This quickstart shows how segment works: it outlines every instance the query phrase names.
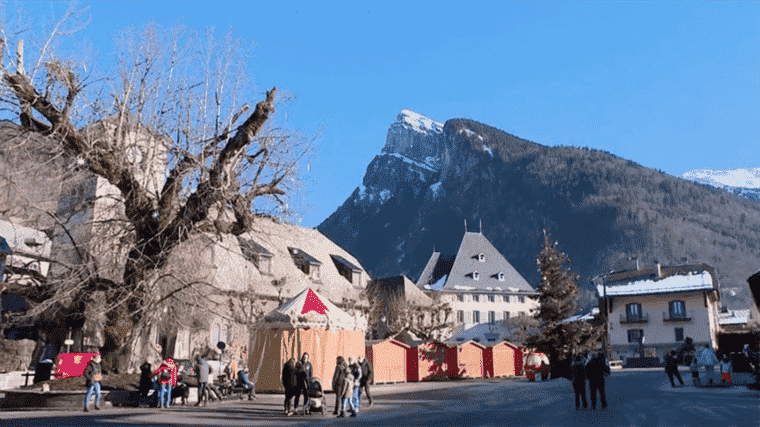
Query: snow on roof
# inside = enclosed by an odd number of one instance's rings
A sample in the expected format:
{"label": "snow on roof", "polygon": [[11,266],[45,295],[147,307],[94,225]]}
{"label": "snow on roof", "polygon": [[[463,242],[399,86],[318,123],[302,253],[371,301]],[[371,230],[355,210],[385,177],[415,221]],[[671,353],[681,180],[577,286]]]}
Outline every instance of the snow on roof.
{"label": "snow on roof", "polygon": [[442,289],[446,282],[448,275],[444,274],[435,284],[429,286],[427,289],[438,290],[442,290]]}
{"label": "snow on roof", "polygon": [[690,273],[686,275],[674,275],[658,280],[644,280],[634,281],[621,285],[607,285],[606,290],[604,285],[597,285],[597,289],[598,295],[616,296],[625,295],[636,295],[704,290],[714,289],[712,275],[706,271],[698,274]]}
{"label": "snow on roof", "polygon": [[441,133],[443,130],[443,123],[437,122],[418,113],[404,108],[397,117],[397,121],[410,126],[415,130],[424,133],[430,132]]}
{"label": "snow on roof", "polygon": [[748,323],[750,315],[750,310],[746,309],[744,310],[733,310],[726,313],[718,313],[718,323],[721,325],[740,324],[744,324]]}

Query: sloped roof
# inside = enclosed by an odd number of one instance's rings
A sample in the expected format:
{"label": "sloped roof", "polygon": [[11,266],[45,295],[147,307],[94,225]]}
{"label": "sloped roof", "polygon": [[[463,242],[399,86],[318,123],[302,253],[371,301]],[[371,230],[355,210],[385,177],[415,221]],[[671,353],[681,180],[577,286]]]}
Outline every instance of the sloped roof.
{"label": "sloped roof", "polygon": [[330,256],[333,260],[336,263],[340,265],[353,271],[361,271],[361,268],[360,268],[344,258],[344,257],[337,255],[331,254]]}
{"label": "sloped roof", "polygon": [[401,295],[411,304],[423,307],[428,307],[433,305],[433,300],[422,291],[409,279],[405,276],[401,275],[374,280],[370,286],[375,287],[375,290],[383,292],[386,295]]}
{"label": "sloped roof", "polygon": [[365,330],[366,324],[357,319],[340,309],[327,299],[309,287],[281,307],[267,314],[257,326],[261,328],[299,328],[312,327],[343,330]]}
{"label": "sloped roof", "polygon": [[[355,301],[366,286],[368,275],[364,272],[357,288],[339,273],[330,255],[339,255],[361,269],[361,264],[350,254],[317,230],[281,223],[268,218],[259,218],[254,223],[253,230],[236,238],[232,235],[200,234],[181,244],[173,253],[173,259],[182,258],[178,263],[196,280],[207,281],[222,289],[242,291],[252,291],[260,295],[279,297],[279,290],[271,283],[275,279],[286,279],[282,289],[282,297],[293,298],[310,286],[334,303],[340,303],[344,297]],[[288,248],[298,248],[307,253],[321,264],[319,281],[314,281],[298,268]],[[239,245],[241,240],[256,243],[248,247],[264,250],[271,255],[271,274],[263,274],[246,254],[246,250]]]}
{"label": "sloped roof", "polygon": [[597,292],[599,296],[613,296],[654,294],[684,292],[708,290],[714,289],[715,285],[712,275],[709,271],[704,271],[699,273],[689,272],[685,274],[677,274],[668,276],[660,279],[654,278],[647,278],[631,279],[627,281],[618,281],[619,284],[609,285],[597,285]]}
{"label": "sloped roof", "polygon": [[726,313],[718,312],[718,323],[721,325],[728,325],[745,324],[749,322],[750,318],[750,309],[745,309],[743,310],[733,310]]}
{"label": "sloped roof", "polygon": [[[491,243],[482,233],[465,232],[457,254],[453,257],[444,255],[434,252],[424,270],[417,285],[423,287],[428,284],[432,289],[450,291],[457,290],[506,291],[536,292],[535,290]],[[498,279],[499,273],[503,273],[504,277],[503,282]],[[476,271],[480,278],[476,281],[473,275]],[[484,257],[484,261],[478,260],[481,253]]]}

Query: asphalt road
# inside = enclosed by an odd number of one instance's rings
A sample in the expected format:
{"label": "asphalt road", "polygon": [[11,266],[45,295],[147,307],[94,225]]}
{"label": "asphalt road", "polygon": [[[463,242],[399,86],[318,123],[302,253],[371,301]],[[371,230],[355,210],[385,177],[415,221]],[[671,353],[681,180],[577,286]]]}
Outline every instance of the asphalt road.
{"label": "asphalt road", "polygon": [[139,408],[116,408],[86,413],[71,411],[0,411],[0,427],[33,426],[133,426],[137,425],[216,426],[326,425],[343,424],[398,426],[639,426],[760,426],[760,393],[738,386],[727,388],[691,388],[687,372],[681,373],[688,386],[672,389],[664,373],[658,369],[612,372],[607,382],[608,409],[575,411],[570,381],[562,379],[533,383],[520,379],[389,385],[375,386],[375,404],[370,408],[364,407],[357,418],[336,419],[331,415],[334,395],[328,395],[329,416],[316,415],[285,417],[282,413],[282,395],[260,395],[256,401],[230,401],[206,407],[176,407],[166,410]]}

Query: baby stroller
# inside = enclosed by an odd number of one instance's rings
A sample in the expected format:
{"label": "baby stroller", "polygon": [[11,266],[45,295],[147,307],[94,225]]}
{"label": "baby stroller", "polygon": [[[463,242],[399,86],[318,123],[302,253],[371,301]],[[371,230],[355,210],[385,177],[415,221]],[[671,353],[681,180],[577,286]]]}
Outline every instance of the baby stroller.
{"label": "baby stroller", "polygon": [[308,404],[308,411],[309,413],[317,411],[324,415],[326,403],[324,391],[322,382],[319,378],[313,377],[309,380],[308,389],[308,395],[309,399]]}

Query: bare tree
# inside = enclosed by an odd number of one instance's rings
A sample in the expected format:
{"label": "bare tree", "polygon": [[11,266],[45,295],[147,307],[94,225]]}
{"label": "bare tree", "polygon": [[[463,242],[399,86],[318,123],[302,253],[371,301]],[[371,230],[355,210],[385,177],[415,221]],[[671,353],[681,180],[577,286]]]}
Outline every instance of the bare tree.
{"label": "bare tree", "polygon": [[367,331],[368,339],[378,338],[383,339],[397,334],[403,331],[411,332],[422,340],[442,340],[451,335],[454,326],[453,311],[448,303],[440,293],[435,293],[432,298],[434,303],[427,305],[420,305],[412,303],[400,292],[386,292],[379,287],[369,286],[365,292],[368,303],[368,326]]}
{"label": "bare tree", "polygon": [[[258,210],[281,215],[287,210],[287,198],[297,182],[300,161],[308,152],[308,142],[289,134],[271,120],[278,101],[276,87],[266,91],[263,99],[252,109],[239,101],[252,96],[247,63],[251,47],[228,32],[222,40],[215,40],[213,29],[199,35],[178,24],[167,30],[150,23],[141,33],[129,28],[122,35],[117,70],[107,70],[104,76],[85,75],[75,61],[54,57],[47,42],[40,49],[33,69],[26,72],[23,41],[17,40],[15,56],[3,61],[2,98],[6,109],[16,110],[19,123],[28,133],[42,135],[55,143],[70,160],[109,185],[107,193],[117,213],[99,219],[116,227],[101,233],[103,245],[117,242],[125,260],[121,276],[105,278],[98,268],[90,268],[88,274],[78,274],[63,287],[50,283],[38,299],[71,307],[71,301],[84,301],[95,292],[102,292],[103,311],[107,316],[107,350],[124,356],[134,351],[142,335],[162,321],[162,301],[168,301],[158,281],[173,249],[194,234],[205,231],[238,235],[250,231]],[[70,9],[53,29],[48,40],[56,40],[78,15]],[[121,369],[134,365],[136,360],[122,357]],[[7,31],[3,31],[3,47],[12,45]],[[141,135],[147,135],[139,145],[134,142]],[[117,261],[113,259],[99,259],[100,264]]]}

